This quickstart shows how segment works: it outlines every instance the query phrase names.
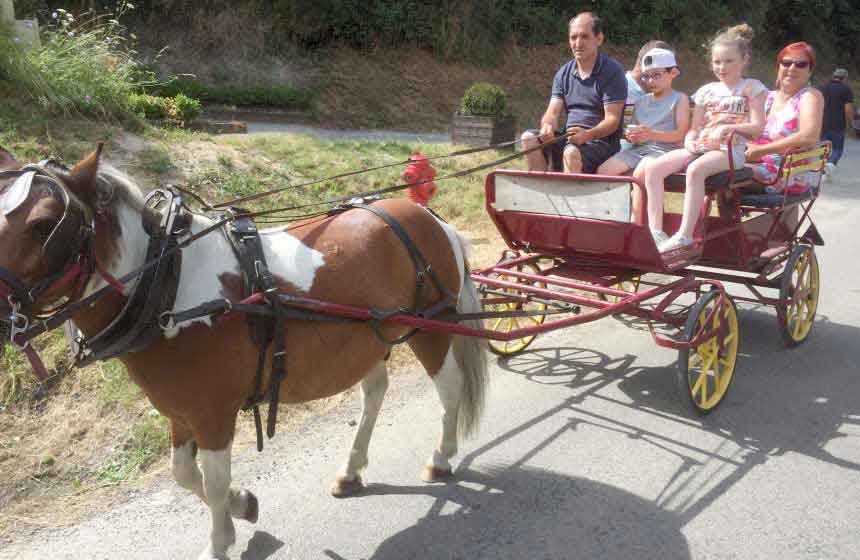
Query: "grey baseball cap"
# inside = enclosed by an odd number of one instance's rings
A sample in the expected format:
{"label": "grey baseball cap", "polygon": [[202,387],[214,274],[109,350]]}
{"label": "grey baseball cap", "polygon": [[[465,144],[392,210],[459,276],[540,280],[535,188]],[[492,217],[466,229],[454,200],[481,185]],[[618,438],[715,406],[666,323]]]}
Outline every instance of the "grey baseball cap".
{"label": "grey baseball cap", "polygon": [[833,73],[833,76],[842,78],[847,77],[848,73],[847,69],[843,68],[836,68]]}

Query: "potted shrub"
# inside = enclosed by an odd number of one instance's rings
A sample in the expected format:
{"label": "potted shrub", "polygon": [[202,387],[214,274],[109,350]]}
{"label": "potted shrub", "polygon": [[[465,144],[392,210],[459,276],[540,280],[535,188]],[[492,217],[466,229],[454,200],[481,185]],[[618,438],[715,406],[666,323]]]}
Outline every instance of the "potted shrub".
{"label": "potted shrub", "polygon": [[487,83],[475,83],[467,89],[462,98],[459,110],[455,113],[452,128],[452,142],[477,146],[485,146],[514,140],[515,128],[515,118],[507,113],[506,93],[502,88],[496,85]]}

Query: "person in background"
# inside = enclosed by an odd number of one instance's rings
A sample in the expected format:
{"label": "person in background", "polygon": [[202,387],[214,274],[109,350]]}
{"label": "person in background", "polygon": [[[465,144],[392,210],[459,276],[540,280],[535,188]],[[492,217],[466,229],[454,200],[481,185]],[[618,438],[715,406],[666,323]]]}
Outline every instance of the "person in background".
{"label": "person in background", "polygon": [[529,171],[563,170],[569,173],[592,173],[605,161],[619,151],[624,106],[627,95],[627,86],[622,65],[598,50],[604,40],[601,18],[592,13],[584,11],[569,21],[569,44],[574,58],[559,69],[553,81],[551,99],[541,121],[539,130],[526,130],[521,137],[523,149],[528,150],[555,138],[555,130],[562,113],[567,109],[566,142],[559,141],[526,155]]}
{"label": "person in background", "polygon": [[844,82],[847,75],[847,70],[843,68],[837,68],[832,75],[830,82],[820,88],[824,98],[824,110],[821,140],[829,140],[832,144],[832,149],[827,166],[829,175],[838,163],[843,154],[846,125],[851,123],[853,116],[853,94],[851,90]]}

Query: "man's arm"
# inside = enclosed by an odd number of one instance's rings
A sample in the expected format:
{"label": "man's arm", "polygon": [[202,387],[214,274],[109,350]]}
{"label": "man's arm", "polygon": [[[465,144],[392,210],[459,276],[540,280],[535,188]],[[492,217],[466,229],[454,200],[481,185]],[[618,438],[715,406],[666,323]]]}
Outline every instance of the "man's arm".
{"label": "man's arm", "polygon": [[854,117],[854,111],[853,104],[854,98],[853,93],[849,87],[845,86],[844,104],[843,108],[846,126],[846,128],[851,128]]}
{"label": "man's arm", "polygon": [[565,108],[564,101],[559,98],[553,97],[550,101],[549,105],[540,122],[540,134],[539,139],[542,141],[548,141],[554,138],[555,130],[560,116]]}
{"label": "man's arm", "polygon": [[577,127],[572,127],[568,132],[574,132],[569,141],[575,144],[580,145],[598,139],[604,138],[614,133],[619,127],[623,119],[624,101],[610,103],[604,104],[604,118],[596,125],[590,129],[584,129]]}

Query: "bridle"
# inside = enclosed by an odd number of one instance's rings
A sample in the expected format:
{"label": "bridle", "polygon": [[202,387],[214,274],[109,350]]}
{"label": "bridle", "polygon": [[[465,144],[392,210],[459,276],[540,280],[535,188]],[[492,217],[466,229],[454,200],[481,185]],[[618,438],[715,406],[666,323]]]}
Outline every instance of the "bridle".
{"label": "bridle", "polygon": [[[63,205],[62,216],[45,239],[40,249],[41,258],[47,269],[47,276],[30,287],[6,267],[0,267],[0,298],[8,304],[8,316],[0,315],[0,331],[7,331],[12,344],[25,350],[30,349],[29,340],[20,340],[32,323],[56,314],[81,294],[92,272],[95,261],[93,254],[93,238],[94,224],[91,211],[77,197],[73,195],[56,175],[45,167],[50,161],[44,161],[37,164],[28,164],[20,169],[0,172],[0,179],[27,179],[30,186],[37,178],[45,183],[51,196]],[[65,286],[71,286],[72,292],[66,294],[64,302],[50,310],[38,309],[37,303],[41,297]],[[32,364],[39,377],[46,375],[43,364]],[[24,198],[29,195],[29,186]],[[30,352],[27,357],[33,362]]]}

